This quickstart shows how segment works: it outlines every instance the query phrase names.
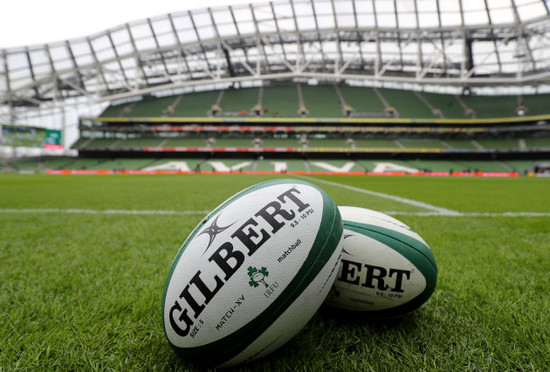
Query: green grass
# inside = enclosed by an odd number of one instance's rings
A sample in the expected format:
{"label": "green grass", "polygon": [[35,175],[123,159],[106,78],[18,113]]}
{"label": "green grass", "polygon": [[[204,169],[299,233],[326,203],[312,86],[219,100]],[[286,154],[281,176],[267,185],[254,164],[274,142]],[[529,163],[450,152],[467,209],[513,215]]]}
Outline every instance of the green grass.
{"label": "green grass", "polygon": [[[257,175],[91,176],[0,175],[0,370],[198,370],[178,359],[163,335],[160,306],[163,287],[171,262],[183,241],[204,215],[234,193],[250,185],[274,177]],[[464,213],[550,212],[550,198],[546,197],[550,179],[522,178],[509,179],[487,178],[335,176],[311,177],[341,205],[357,205],[392,213],[419,233],[430,244],[438,264],[439,274],[436,292],[421,308],[400,320],[384,322],[374,322],[321,309],[300,333],[272,355],[244,367],[244,371],[401,370],[495,370],[543,371],[548,369],[550,323],[549,318],[550,217],[546,216],[418,215],[424,208],[323,183],[329,181],[414,200]],[[99,210],[196,211],[180,215],[79,213],[73,209]],[[74,213],[43,211],[48,208],[72,209]]]}

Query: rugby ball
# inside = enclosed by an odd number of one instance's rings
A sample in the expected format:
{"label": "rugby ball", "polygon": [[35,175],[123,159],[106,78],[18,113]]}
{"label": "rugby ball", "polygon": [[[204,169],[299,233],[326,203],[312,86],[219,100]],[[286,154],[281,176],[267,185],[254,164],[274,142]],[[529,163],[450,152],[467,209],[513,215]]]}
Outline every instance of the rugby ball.
{"label": "rugby ball", "polygon": [[421,306],[431,295],[435,289],[437,277],[437,268],[435,259],[427,243],[415,232],[402,222],[383,213],[363,208],[343,206],[339,207],[344,223],[344,242],[339,272],[325,303],[330,306],[345,310],[365,312],[367,316],[374,318],[387,318],[401,316]]}
{"label": "rugby ball", "polygon": [[193,231],[181,247],[174,260],[165,283],[162,304],[163,327],[168,341],[179,356],[188,362],[210,366],[230,366],[260,358],[275,350],[295,335],[310,319],[322,304],[337,275],[343,239],[343,225],[337,205],[326,193],[316,186],[300,180],[279,179],[257,184],[238,193],[223,203],[207,216]]}

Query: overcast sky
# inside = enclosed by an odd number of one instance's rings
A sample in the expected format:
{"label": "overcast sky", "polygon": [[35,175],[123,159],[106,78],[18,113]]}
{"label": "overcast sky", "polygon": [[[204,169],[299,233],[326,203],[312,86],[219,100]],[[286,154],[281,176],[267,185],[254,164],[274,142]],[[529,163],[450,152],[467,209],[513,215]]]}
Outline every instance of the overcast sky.
{"label": "overcast sky", "polygon": [[75,0],[2,0],[0,7],[0,49],[5,48],[38,44],[58,41],[91,35],[128,22],[154,16],[191,9],[248,3],[253,0],[152,0],[147,2],[132,0],[95,0],[91,1]]}

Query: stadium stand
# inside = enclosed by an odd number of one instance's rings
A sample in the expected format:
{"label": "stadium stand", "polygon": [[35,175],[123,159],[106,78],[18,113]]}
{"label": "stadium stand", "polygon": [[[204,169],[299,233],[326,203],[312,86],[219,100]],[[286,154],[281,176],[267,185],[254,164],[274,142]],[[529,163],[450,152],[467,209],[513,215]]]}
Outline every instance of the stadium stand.
{"label": "stadium stand", "polygon": [[132,117],[162,117],[171,116],[168,109],[174,102],[178,98],[173,96],[167,97],[161,97],[157,98],[153,97],[147,97],[141,101],[135,102],[127,116]]}
{"label": "stadium stand", "polygon": [[206,91],[204,92],[199,92],[191,94],[185,94],[181,96],[181,98],[175,108],[172,116],[177,117],[205,117],[209,115],[212,107],[216,103],[219,93],[218,91]]}
{"label": "stadium stand", "polygon": [[358,87],[343,85],[338,85],[346,105],[350,106],[353,110],[352,117],[386,117],[385,108],[383,104],[372,88]]}
{"label": "stadium stand", "polygon": [[120,148],[140,148],[150,146],[159,146],[163,140],[162,138],[158,137],[145,137],[141,138],[137,138],[122,140],[115,142],[109,147],[113,149]]}
{"label": "stadium stand", "polygon": [[436,118],[429,108],[412,91],[410,91],[391,89],[379,89],[380,93],[388,103],[390,107],[394,107],[398,113],[400,118]]}
{"label": "stadium stand", "polygon": [[299,101],[297,88],[295,84],[289,84],[287,85],[277,85],[267,86],[263,89],[262,104],[265,116],[274,117],[298,117]]}
{"label": "stadium stand", "polygon": [[343,109],[335,88],[333,85],[323,85],[313,86],[303,85],[302,90],[304,104],[308,111],[307,116],[319,118],[338,118],[343,117]]}
{"label": "stadium stand", "polygon": [[526,147],[531,148],[550,148],[550,136],[545,136],[547,137],[539,137],[527,138],[525,139],[525,143]]}
{"label": "stadium stand", "polygon": [[455,95],[430,93],[422,92],[421,95],[435,108],[441,111],[442,115],[442,118],[454,118],[465,119],[469,117]]}
{"label": "stadium stand", "polygon": [[480,139],[475,141],[483,148],[488,149],[519,149],[519,139]]}
{"label": "stadium stand", "polygon": [[220,116],[231,116],[246,115],[252,112],[254,107],[258,104],[259,94],[259,88],[241,88],[239,89],[231,88],[223,90],[223,97],[220,103],[221,110]]}
{"label": "stadium stand", "polygon": [[518,106],[518,96],[472,96],[465,96],[461,97],[465,104],[474,111],[476,118],[492,118],[513,117],[517,117],[516,109]]}

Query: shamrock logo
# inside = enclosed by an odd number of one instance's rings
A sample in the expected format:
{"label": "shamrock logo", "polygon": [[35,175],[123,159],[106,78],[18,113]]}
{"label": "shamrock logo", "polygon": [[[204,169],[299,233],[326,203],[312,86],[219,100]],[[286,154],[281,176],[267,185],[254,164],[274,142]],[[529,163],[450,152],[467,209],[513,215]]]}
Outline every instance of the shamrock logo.
{"label": "shamrock logo", "polygon": [[265,267],[262,267],[259,271],[256,267],[249,266],[248,269],[248,275],[250,278],[249,284],[251,287],[255,287],[259,286],[259,283],[263,283],[266,287],[270,286],[265,282],[265,276],[266,278],[269,274],[269,273]]}

